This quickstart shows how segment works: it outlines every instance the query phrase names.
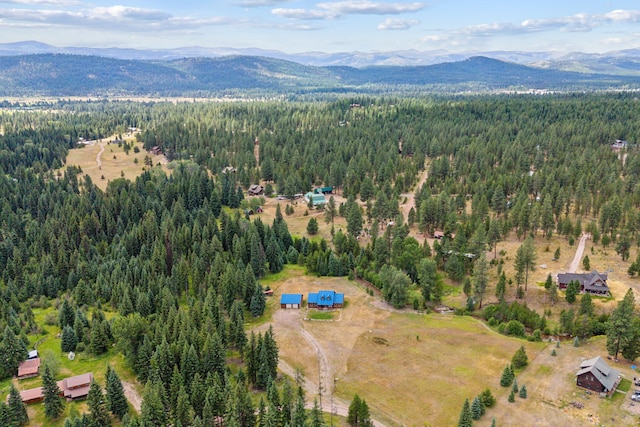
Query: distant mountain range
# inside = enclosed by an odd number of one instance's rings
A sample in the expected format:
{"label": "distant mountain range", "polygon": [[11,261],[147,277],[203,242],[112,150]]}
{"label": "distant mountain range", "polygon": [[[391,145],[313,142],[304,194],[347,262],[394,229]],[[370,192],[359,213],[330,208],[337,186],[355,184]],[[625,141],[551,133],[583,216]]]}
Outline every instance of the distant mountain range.
{"label": "distant mountain range", "polygon": [[195,57],[216,58],[226,56],[257,56],[281,59],[306,65],[323,67],[328,66],[366,67],[371,66],[417,66],[460,61],[479,56],[535,67],[577,72],[622,75],[640,75],[640,48],[609,52],[601,54],[576,53],[564,54],[553,52],[495,51],[473,51],[462,53],[452,53],[445,50],[433,50],[429,51],[407,50],[380,52],[341,52],[337,53],[309,52],[291,54],[276,50],[223,48],[187,47],[171,49],[149,49],[145,50],[118,48],[57,47],[35,41],[0,44],[0,56],[9,56],[33,54],[68,54],[97,56],[116,59],[135,60],[166,61]]}
{"label": "distant mountain range", "polygon": [[[85,50],[68,53],[42,53],[51,46],[30,42],[0,46],[4,56],[0,55],[0,96],[185,96],[192,97],[285,95],[291,97],[312,97],[344,93],[367,94],[479,93],[513,91],[551,91],[640,90],[640,56],[636,64],[631,56],[619,55],[615,66],[612,57],[586,60],[578,54],[552,63],[563,65],[553,68],[539,55],[536,59],[537,67],[481,56],[430,65],[317,66],[273,57],[241,55],[209,57],[152,58],[153,55],[169,51],[97,50]],[[572,71],[576,64],[591,63],[591,68],[582,72]],[[140,59],[121,59],[113,57],[117,53],[122,56],[133,55],[137,52]],[[595,63],[602,71],[597,73]]]}

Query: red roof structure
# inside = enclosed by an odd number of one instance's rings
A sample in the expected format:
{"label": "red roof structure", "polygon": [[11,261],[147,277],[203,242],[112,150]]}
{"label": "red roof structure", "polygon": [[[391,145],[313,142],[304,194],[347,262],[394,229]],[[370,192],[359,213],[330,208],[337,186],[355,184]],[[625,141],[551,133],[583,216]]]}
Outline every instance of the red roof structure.
{"label": "red roof structure", "polygon": [[[61,396],[66,398],[69,400],[73,400],[86,397],[88,394],[93,376],[92,372],[81,375],[67,378],[57,382],[58,387],[61,391]],[[28,404],[41,402],[44,398],[41,386],[40,387],[20,392],[23,403]]]}
{"label": "red roof structure", "polygon": [[37,388],[31,389],[20,392],[20,395],[23,403],[28,404],[36,403],[41,402],[44,398],[42,390],[42,386]]}
{"label": "red roof structure", "polygon": [[19,363],[18,370],[18,379],[22,379],[29,378],[37,376],[39,372],[40,362],[40,358],[36,358],[32,359],[29,359]]}

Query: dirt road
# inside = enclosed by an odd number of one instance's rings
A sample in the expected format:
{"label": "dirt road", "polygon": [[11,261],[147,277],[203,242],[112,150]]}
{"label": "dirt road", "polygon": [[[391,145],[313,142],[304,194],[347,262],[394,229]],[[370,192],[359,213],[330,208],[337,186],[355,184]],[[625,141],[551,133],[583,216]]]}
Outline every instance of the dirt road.
{"label": "dirt road", "polygon": [[[428,157],[425,163],[425,167],[416,186],[414,187],[413,192],[405,193],[401,193],[400,197],[403,202],[406,197],[406,203],[401,204],[400,207],[403,213],[405,224],[408,220],[408,216],[411,208],[415,206],[415,192],[420,189],[428,177]],[[415,207],[416,212],[419,207]]]}
{"label": "dirt road", "polygon": [[99,144],[101,148],[100,152],[97,154],[96,158],[96,162],[99,169],[103,168],[102,167],[101,155],[104,153],[106,143],[104,142],[100,142],[100,144]]}
{"label": "dirt road", "polygon": [[141,408],[142,398],[131,383],[125,381],[121,381],[124,389],[124,393],[127,399],[131,404],[138,414],[141,412]]}
{"label": "dirt road", "polygon": [[569,273],[575,273],[582,258],[584,252],[586,241],[590,236],[587,232],[582,235],[576,250],[576,252],[568,270]]}

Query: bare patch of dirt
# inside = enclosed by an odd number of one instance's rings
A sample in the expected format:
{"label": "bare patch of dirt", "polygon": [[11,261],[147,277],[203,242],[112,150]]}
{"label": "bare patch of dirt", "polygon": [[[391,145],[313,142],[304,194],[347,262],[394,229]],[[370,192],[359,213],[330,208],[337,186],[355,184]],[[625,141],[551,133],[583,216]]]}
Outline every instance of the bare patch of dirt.
{"label": "bare patch of dirt", "polygon": [[137,391],[132,383],[124,381],[121,381],[124,389],[124,393],[127,399],[131,404],[138,414],[142,411],[141,410],[142,399],[140,395]]}

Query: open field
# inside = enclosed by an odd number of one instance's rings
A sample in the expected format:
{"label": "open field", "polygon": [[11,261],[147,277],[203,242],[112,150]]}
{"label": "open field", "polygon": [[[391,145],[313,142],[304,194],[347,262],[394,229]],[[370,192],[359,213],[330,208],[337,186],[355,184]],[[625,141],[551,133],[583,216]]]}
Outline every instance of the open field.
{"label": "open field", "polygon": [[66,160],[66,165],[80,166],[84,174],[89,175],[94,183],[104,191],[110,181],[122,177],[133,180],[143,172],[146,167],[144,162],[145,156],[149,156],[153,163],[154,167],[159,167],[167,173],[166,160],[163,155],[154,155],[145,151],[142,143],[136,143],[133,137],[125,138],[126,142],[132,143],[141,150],[136,154],[132,148],[127,155],[121,145],[120,147],[113,136],[106,139],[74,149],[70,150]]}
{"label": "open field", "polygon": [[[320,278],[305,276],[301,268],[292,268],[267,284],[276,291],[269,304],[273,314],[272,322],[279,348],[283,371],[290,375],[293,369],[302,372],[306,378],[308,399],[318,398],[318,382],[322,383],[325,406],[334,389],[334,405],[347,406],[355,393],[367,400],[373,417],[385,425],[430,426],[454,425],[457,421],[464,398],[472,398],[489,387],[499,403],[474,425],[489,426],[494,416],[499,425],[562,425],[571,426],[594,425],[633,425],[640,412],[623,393],[618,393],[611,399],[602,399],[575,387],[575,373],[582,359],[606,355],[605,339],[601,337],[592,339],[578,347],[564,341],[557,350],[557,356],[550,356],[555,343],[533,343],[500,335],[472,317],[448,315],[397,313],[375,307],[383,307],[356,284],[343,278]],[[306,293],[329,288],[346,294],[347,307],[334,313],[334,320],[310,320],[308,309],[284,310],[277,308],[282,293]],[[530,365],[517,375],[518,383],[527,385],[528,397],[525,401],[516,396],[516,403],[507,403],[509,388],[499,387],[500,374],[515,352],[523,344],[529,357]],[[607,361],[629,379],[636,376],[628,363]],[[572,401],[584,403],[585,409],[577,409],[569,405]],[[257,330],[264,330],[268,325],[261,325]]]}

